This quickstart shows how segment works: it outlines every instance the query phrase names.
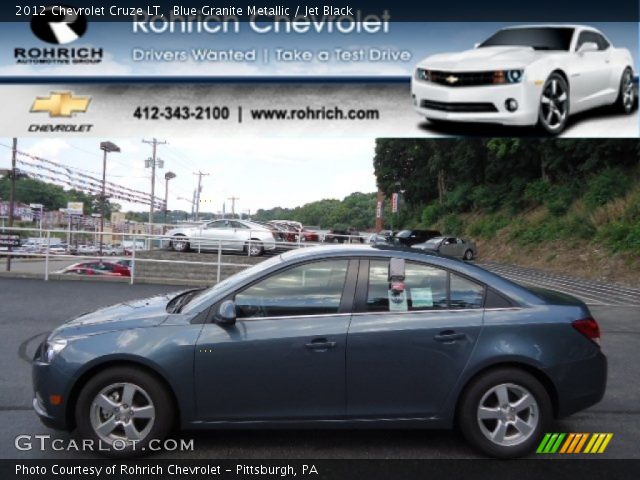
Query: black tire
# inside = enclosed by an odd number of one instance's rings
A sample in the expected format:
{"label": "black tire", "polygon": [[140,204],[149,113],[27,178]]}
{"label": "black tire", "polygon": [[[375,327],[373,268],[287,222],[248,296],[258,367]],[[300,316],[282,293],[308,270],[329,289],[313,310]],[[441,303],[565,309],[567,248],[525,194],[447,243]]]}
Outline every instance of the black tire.
{"label": "black tire", "polygon": [[618,113],[628,114],[632,113],[636,105],[636,96],[635,87],[633,83],[633,73],[631,68],[627,67],[621,76],[618,96],[614,104],[614,108]]}
{"label": "black tire", "polygon": [[[538,128],[544,133],[551,135],[559,135],[564,129],[568,121],[570,113],[569,86],[564,77],[558,73],[552,73],[544,83],[541,94],[538,116]],[[564,110],[564,115],[560,121],[560,115],[553,113],[549,118],[550,103],[546,103],[544,99],[561,95],[552,93],[552,88],[555,83],[556,89],[560,88],[566,97],[564,101],[559,101],[559,98],[552,98],[554,107],[555,105],[557,111]]]}
{"label": "black tire", "polygon": [[187,241],[185,236],[180,234],[174,236],[171,242],[171,247],[174,251],[179,252],[188,252],[190,249],[190,243]]}
{"label": "black tire", "polygon": [[246,253],[250,256],[260,256],[264,254],[264,247],[262,243],[260,241],[252,239],[246,246],[245,244],[245,253]]}
{"label": "black tire", "polygon": [[473,251],[470,249],[468,249],[464,254],[464,260],[470,261],[473,260],[474,256]]}
{"label": "black tire", "polygon": [[[144,454],[149,451],[148,446],[151,440],[156,439],[155,442],[164,440],[172,429],[176,411],[172,397],[162,384],[153,375],[134,367],[114,367],[100,372],[88,381],[81,390],[76,403],[75,416],[77,428],[77,433],[81,438],[93,440],[93,446],[101,446],[104,450],[99,452],[112,457],[125,457]],[[153,423],[148,430],[148,433],[135,444],[135,449],[131,444],[122,449],[123,443],[110,449],[108,441],[101,439],[94,429],[91,419],[93,414],[92,403],[100,392],[111,385],[124,383],[133,384],[143,389],[150,399],[155,410],[154,420],[148,420]]]}
{"label": "black tire", "polygon": [[[551,401],[548,393],[542,384],[533,376],[525,371],[515,368],[500,368],[489,371],[474,379],[464,390],[461,396],[457,414],[458,424],[464,436],[471,445],[481,452],[492,457],[501,458],[517,458],[533,452],[540,442],[543,434],[549,430],[553,417],[553,411]],[[502,445],[489,439],[483,431],[482,422],[486,430],[491,430],[492,426],[488,422],[495,422],[496,432],[499,427],[499,420],[479,420],[479,411],[480,403],[492,389],[499,388],[504,385],[512,385],[523,389],[533,396],[535,400],[535,414],[529,413],[528,421],[533,421],[537,419],[535,427],[531,429],[528,437],[523,437],[520,443],[514,443],[510,445]],[[490,394],[485,401],[491,401]],[[494,408],[500,409],[499,405]]]}

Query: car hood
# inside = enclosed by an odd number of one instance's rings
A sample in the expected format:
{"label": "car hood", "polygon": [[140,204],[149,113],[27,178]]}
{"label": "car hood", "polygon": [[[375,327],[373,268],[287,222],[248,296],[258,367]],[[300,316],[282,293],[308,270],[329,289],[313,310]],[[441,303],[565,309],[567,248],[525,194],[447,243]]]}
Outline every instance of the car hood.
{"label": "car hood", "polygon": [[473,49],[455,53],[446,53],[433,55],[420,62],[419,66],[423,68],[432,69],[458,71],[483,71],[497,69],[522,68],[550,52],[537,51],[529,47],[507,46],[501,46],[497,47],[485,47]]}
{"label": "car hood", "polygon": [[168,317],[166,306],[168,302],[180,292],[160,295],[144,299],[125,302],[83,314],[62,325],[53,331],[50,337],[88,335],[117,330],[148,327],[159,325]]}

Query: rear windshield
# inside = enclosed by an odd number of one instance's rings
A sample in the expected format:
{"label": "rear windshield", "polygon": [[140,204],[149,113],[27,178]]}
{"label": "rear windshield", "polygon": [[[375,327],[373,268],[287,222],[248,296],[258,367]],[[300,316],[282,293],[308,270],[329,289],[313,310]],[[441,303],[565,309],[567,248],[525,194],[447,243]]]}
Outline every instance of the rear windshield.
{"label": "rear windshield", "polygon": [[545,50],[568,51],[570,48],[572,37],[574,32],[573,28],[528,27],[524,28],[515,28],[500,30],[485,41],[478,48],[496,46],[526,46],[534,48],[536,50]]}

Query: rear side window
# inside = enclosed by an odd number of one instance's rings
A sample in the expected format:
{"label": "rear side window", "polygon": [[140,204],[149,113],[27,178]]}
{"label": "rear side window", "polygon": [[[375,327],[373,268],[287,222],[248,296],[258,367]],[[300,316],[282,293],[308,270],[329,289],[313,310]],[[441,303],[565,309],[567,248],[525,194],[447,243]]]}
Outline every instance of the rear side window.
{"label": "rear side window", "polygon": [[366,312],[413,311],[449,309],[464,309],[483,308],[485,286],[435,267],[409,262],[405,265],[405,292],[401,294],[396,294],[391,290],[388,275],[388,260],[371,260],[370,265]]}

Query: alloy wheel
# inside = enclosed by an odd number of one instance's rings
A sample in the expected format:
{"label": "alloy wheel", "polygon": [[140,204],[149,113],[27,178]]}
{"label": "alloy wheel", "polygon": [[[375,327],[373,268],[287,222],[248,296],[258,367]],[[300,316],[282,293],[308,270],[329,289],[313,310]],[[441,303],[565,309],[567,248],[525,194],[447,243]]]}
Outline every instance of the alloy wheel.
{"label": "alloy wheel", "polygon": [[534,435],[540,420],[538,403],[532,393],[522,386],[510,383],[496,385],[491,388],[482,396],[477,409],[477,421],[483,435],[490,441],[498,446],[507,447],[521,444]]}
{"label": "alloy wheel", "polygon": [[540,118],[549,131],[559,131],[567,120],[569,103],[568,89],[565,83],[557,76],[552,76],[543,89],[540,104]]}
{"label": "alloy wheel", "polygon": [[132,383],[116,383],[103,388],[93,399],[90,409],[90,420],[93,430],[100,439],[110,445],[117,441],[127,444],[141,441],[147,437],[156,420],[156,410],[150,397],[143,388]]}
{"label": "alloy wheel", "polygon": [[624,74],[621,87],[623,108],[626,112],[630,112],[633,108],[635,100],[635,91],[631,72],[628,69]]}

